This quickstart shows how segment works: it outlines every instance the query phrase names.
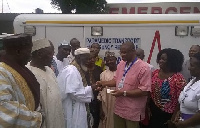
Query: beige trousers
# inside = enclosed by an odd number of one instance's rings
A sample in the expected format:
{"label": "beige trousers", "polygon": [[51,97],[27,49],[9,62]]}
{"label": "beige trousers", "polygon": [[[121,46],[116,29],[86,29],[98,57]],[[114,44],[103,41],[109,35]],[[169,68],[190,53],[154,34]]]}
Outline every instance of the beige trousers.
{"label": "beige trousers", "polygon": [[137,121],[133,121],[127,120],[123,118],[122,118],[119,116],[115,114],[114,115],[114,128],[139,128],[139,122]]}

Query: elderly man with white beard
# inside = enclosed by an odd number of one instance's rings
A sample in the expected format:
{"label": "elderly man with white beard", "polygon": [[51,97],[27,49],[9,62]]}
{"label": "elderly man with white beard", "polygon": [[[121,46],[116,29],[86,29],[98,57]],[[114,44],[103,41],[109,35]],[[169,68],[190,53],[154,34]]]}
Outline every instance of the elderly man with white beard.
{"label": "elderly man with white beard", "polygon": [[58,77],[58,84],[60,88],[61,92],[64,111],[66,127],[69,128],[87,128],[93,125],[91,123],[91,117],[92,119],[89,109],[89,104],[91,101],[93,97],[93,91],[96,87],[95,85],[91,85],[90,81],[90,77],[87,75],[87,67],[89,63],[90,54],[90,50],[87,48],[80,48],[76,50],[75,51],[75,61],[72,62],[71,65],[66,66],[59,74]]}

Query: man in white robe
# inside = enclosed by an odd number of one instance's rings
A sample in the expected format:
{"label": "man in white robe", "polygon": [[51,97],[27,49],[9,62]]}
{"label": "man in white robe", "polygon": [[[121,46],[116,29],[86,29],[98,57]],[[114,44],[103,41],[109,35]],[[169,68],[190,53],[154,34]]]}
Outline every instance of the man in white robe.
{"label": "man in white robe", "polygon": [[[63,103],[64,113],[65,117],[65,121],[67,125],[67,128],[88,128],[88,124],[89,124],[89,128],[91,124],[92,125],[89,119],[90,115],[88,103],[90,103],[92,99],[93,95],[93,91],[92,90],[96,87],[95,85],[91,85],[88,78],[85,74],[87,71],[87,66],[89,62],[90,52],[91,51],[87,48],[80,48],[76,50],[75,51],[75,61],[72,62],[72,65],[69,65],[64,68],[58,76],[58,83],[60,87]],[[87,86],[90,85],[92,86]]]}
{"label": "man in white robe", "polygon": [[42,108],[45,114],[45,121],[42,128],[64,128],[65,126],[63,108],[62,110],[62,105],[61,96],[58,84],[57,83],[56,77],[53,71],[49,66],[51,63],[53,56],[54,52],[54,48],[52,44],[46,39],[41,39],[33,42],[32,55],[32,59],[31,61],[27,66],[33,73],[36,76],[37,80],[40,84],[40,99],[42,106]]}

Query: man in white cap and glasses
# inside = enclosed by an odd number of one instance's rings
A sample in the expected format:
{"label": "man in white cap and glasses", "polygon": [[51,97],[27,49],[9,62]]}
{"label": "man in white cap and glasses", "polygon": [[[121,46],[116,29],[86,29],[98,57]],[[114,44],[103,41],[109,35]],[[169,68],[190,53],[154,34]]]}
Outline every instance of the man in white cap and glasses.
{"label": "man in white cap and glasses", "polygon": [[[59,72],[66,66],[69,65],[69,59],[67,58],[71,51],[71,47],[69,43],[68,42],[64,40],[58,47],[58,51],[57,55],[53,57],[53,60],[56,64],[56,66],[54,65],[53,64],[54,72],[56,75],[57,76]],[[58,72],[58,73],[56,73],[56,69]]]}
{"label": "man in white cap and glasses", "polygon": [[93,91],[96,87],[96,85],[91,85],[90,82],[90,77],[86,75],[88,73],[86,73],[88,69],[87,67],[89,63],[90,55],[90,50],[87,48],[80,48],[76,50],[75,51],[75,61],[72,62],[71,65],[66,66],[59,74],[57,78],[58,78],[58,83],[60,87],[62,97],[65,119],[65,123],[67,124],[67,128],[87,128],[92,126],[91,115],[89,109],[89,105],[88,105],[91,101],[93,97]]}
{"label": "man in white cap and glasses", "polygon": [[64,128],[65,126],[63,109],[62,108],[61,94],[60,91],[59,86],[58,86],[56,77],[53,71],[49,66],[51,63],[53,58],[54,50],[53,44],[51,43],[46,39],[38,39],[40,40],[33,41],[32,54],[32,59],[30,63],[26,66],[30,69],[35,76],[37,80],[40,84],[40,99],[42,106],[42,110],[44,111],[45,119],[42,128]]}

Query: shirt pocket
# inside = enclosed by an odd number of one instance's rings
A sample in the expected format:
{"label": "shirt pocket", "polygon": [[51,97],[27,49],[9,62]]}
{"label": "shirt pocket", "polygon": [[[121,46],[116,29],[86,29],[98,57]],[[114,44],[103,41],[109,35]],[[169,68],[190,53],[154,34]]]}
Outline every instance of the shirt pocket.
{"label": "shirt pocket", "polygon": [[127,89],[134,89],[138,88],[139,83],[137,78],[133,72],[132,74],[128,74],[125,78],[124,85],[126,88]]}

